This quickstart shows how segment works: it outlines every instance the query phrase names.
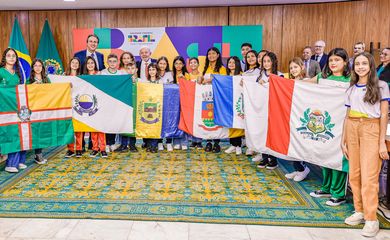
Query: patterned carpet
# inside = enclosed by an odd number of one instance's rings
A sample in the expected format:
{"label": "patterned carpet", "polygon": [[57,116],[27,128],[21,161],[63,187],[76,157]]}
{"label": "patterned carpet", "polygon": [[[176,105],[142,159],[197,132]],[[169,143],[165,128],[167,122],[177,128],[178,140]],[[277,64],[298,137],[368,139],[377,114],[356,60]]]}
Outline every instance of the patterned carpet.
{"label": "patterned carpet", "polygon": [[[338,207],[329,207],[325,205],[326,199],[313,199],[308,193],[318,188],[321,183],[321,172],[317,169],[312,170],[307,179],[299,184],[284,177],[284,173],[291,170],[291,164],[282,161],[279,168],[274,170],[258,169],[247,157],[224,154],[206,154],[200,150],[179,151],[168,153],[151,154],[143,151],[135,154],[126,153],[120,154],[112,153],[108,159],[84,157],[67,159],[63,157],[66,150],[52,149],[46,153],[50,157],[48,164],[39,166],[29,161],[27,169],[15,175],[0,171],[0,217],[86,218],[148,220],[248,224],[261,224],[291,226],[334,227],[348,227],[342,222],[354,210],[351,202]],[[380,217],[381,228],[390,228],[390,224]]]}

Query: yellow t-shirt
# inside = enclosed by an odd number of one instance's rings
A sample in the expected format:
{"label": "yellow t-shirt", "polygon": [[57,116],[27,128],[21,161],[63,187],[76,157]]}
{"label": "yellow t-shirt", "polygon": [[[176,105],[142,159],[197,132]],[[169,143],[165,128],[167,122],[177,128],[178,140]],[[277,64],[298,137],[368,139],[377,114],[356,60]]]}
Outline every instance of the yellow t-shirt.
{"label": "yellow t-shirt", "polygon": [[198,74],[188,73],[187,72],[185,76],[187,80],[193,81],[197,81],[198,77],[201,77],[202,75],[201,71],[200,73],[199,71]]}
{"label": "yellow t-shirt", "polygon": [[214,74],[227,75],[227,72],[225,67],[223,66],[221,66],[221,69],[220,67],[219,72],[215,72],[214,69],[211,69],[210,66],[209,66],[206,71],[205,74]]}

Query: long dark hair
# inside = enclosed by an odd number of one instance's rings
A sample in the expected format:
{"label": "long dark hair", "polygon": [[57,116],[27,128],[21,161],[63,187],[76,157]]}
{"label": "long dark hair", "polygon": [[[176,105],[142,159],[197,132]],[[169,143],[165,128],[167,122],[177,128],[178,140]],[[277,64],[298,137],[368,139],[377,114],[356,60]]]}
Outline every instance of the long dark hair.
{"label": "long dark hair", "polygon": [[256,59],[256,68],[260,68],[258,67],[260,66],[257,60],[258,54],[255,50],[250,50],[250,52],[249,50],[245,56],[245,60],[246,68],[248,71],[250,68],[250,66],[247,60],[247,57],[249,53],[253,53],[255,55]]}
{"label": "long dark hair", "polygon": [[376,71],[375,66],[375,62],[374,58],[370,53],[366,52],[362,52],[355,56],[354,59],[352,67],[351,78],[350,87],[358,83],[359,79],[359,75],[356,74],[355,69],[355,63],[356,59],[360,56],[363,56],[367,58],[369,62],[370,72],[369,70],[368,77],[366,87],[366,92],[364,98],[364,102],[367,102],[373,105],[379,101],[380,101],[381,97],[378,77]]}
{"label": "long dark hair", "polygon": [[71,73],[71,63],[73,60],[77,60],[79,64],[79,68],[76,71],[76,75],[80,75],[81,73],[81,62],[79,58],[78,57],[74,57],[70,59],[68,66],[65,72],[65,75],[69,76]]}
{"label": "long dark hair", "polygon": [[271,60],[272,64],[271,71],[272,74],[277,74],[278,72],[278,60],[276,54],[272,52],[266,52],[263,57],[262,60],[262,64],[261,69],[262,73],[263,71],[266,72],[266,70],[264,68],[264,59],[267,55]]}
{"label": "long dark hair", "polygon": [[13,51],[15,53],[16,57],[16,61],[14,65],[14,68],[15,72],[19,78],[19,83],[22,83],[23,79],[22,80],[21,70],[19,64],[19,58],[17,52],[12,48],[8,48],[4,50],[0,64],[0,68],[6,66],[6,55],[9,51]]}
{"label": "long dark hair", "polygon": [[221,67],[223,66],[221,53],[220,53],[219,49],[215,47],[210,47],[212,48],[209,48],[206,54],[206,58],[205,65],[203,72],[203,74],[204,76],[209,66],[210,61],[209,63],[208,54],[211,50],[212,51],[216,52],[218,55],[218,57],[216,61],[215,68],[212,70],[217,73],[218,73]]}
{"label": "long dark hair", "polygon": [[96,61],[93,57],[89,56],[88,56],[85,61],[82,74],[86,75],[90,74],[88,72],[87,66],[88,60],[92,60],[93,61],[95,66],[94,67],[95,72],[99,71],[98,70]]}
{"label": "long dark hair", "polygon": [[345,49],[341,48],[335,48],[331,50],[328,55],[328,59],[322,72],[322,76],[323,78],[327,78],[333,74],[329,66],[329,63],[330,57],[334,55],[342,58],[345,63],[343,74],[344,77],[349,77],[350,75],[350,71],[348,62],[349,60],[348,55]]}
{"label": "long dark hair", "polygon": [[175,62],[177,61],[181,61],[183,63],[182,74],[185,75],[185,73],[188,73],[186,66],[186,63],[183,57],[182,56],[178,56],[174,58],[173,63],[173,83],[177,84],[177,78],[176,80],[177,75],[177,71],[175,67]]}
{"label": "long dark hair", "polygon": [[160,74],[160,70],[158,66],[160,61],[164,61],[163,60],[167,63],[166,69],[165,67],[165,72],[169,72],[170,70],[169,62],[168,61],[167,57],[163,56],[159,58],[156,63],[158,68],[157,71],[158,69],[158,74]]}
{"label": "long dark hair", "polygon": [[134,56],[131,52],[125,51],[127,52],[123,52],[120,56],[120,60],[119,58],[120,61],[119,68],[123,68],[125,67],[123,61],[123,59],[124,55],[128,54],[129,55],[132,60],[133,58],[134,63],[132,64],[135,64],[135,60]]}
{"label": "long dark hair", "polygon": [[[242,72],[240,60],[237,56],[232,56],[227,59],[227,64],[228,65],[230,60],[233,59],[235,64],[234,75],[238,75]],[[227,65],[227,71],[227,75],[230,75],[231,71],[229,67]]]}
{"label": "long dark hair", "polygon": [[46,74],[46,72],[44,64],[42,60],[37,58],[35,58],[32,62],[31,66],[30,79],[29,81],[31,84],[35,82],[35,75],[34,66],[37,62],[41,63],[42,67],[41,75],[42,81],[42,83],[49,83],[49,80]]}

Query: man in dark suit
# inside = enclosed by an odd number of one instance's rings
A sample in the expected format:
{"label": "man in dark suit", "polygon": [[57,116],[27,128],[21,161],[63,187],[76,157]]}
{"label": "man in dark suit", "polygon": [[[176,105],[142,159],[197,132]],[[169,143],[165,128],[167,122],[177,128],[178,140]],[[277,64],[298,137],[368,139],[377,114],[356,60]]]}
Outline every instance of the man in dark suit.
{"label": "man in dark suit", "polygon": [[328,55],[324,53],[325,47],[325,42],[322,40],[320,40],[315,43],[314,50],[315,54],[311,57],[311,59],[316,61],[319,63],[321,70],[323,69],[328,59]]}
{"label": "man in dark suit", "polygon": [[307,74],[308,77],[312,78],[322,71],[321,70],[319,63],[316,61],[311,59],[312,54],[312,50],[310,46],[306,46],[303,50],[302,58]]}
{"label": "man in dark suit", "polygon": [[140,79],[144,81],[146,81],[148,77],[148,70],[147,66],[151,63],[156,63],[156,59],[152,59],[151,56],[151,52],[150,48],[146,46],[142,46],[139,51],[139,55],[141,58],[141,60],[136,62],[137,67],[138,71],[137,74]]}
{"label": "man in dark suit", "polygon": [[103,54],[96,51],[99,41],[99,40],[98,36],[94,34],[90,34],[87,38],[87,49],[78,52],[74,54],[74,57],[78,57],[80,59],[82,66],[82,70],[87,57],[90,56],[94,58],[97,64],[97,67],[99,71],[105,69],[104,60],[104,56]]}

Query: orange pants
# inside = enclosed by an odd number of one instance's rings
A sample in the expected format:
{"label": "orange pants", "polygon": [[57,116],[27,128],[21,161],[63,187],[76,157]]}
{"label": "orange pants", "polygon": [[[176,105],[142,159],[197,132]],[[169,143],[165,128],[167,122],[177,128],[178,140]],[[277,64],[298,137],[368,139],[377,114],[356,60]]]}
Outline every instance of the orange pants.
{"label": "orange pants", "polygon": [[106,140],[105,133],[97,132],[93,132],[91,133],[92,145],[92,150],[99,151],[105,151],[106,145]]}
{"label": "orange pants", "polygon": [[379,134],[380,128],[379,119],[359,118],[348,118],[346,125],[346,137],[349,159],[349,180],[352,190],[355,211],[364,213],[364,217],[366,221],[375,221],[377,218],[376,214],[378,206],[379,179],[379,174],[382,162],[379,155]]}
{"label": "orange pants", "polygon": [[67,145],[68,149],[68,150],[73,152],[75,151],[74,146],[76,142],[76,151],[81,151],[82,149],[82,144],[83,132],[75,132],[75,143],[72,143]]}

